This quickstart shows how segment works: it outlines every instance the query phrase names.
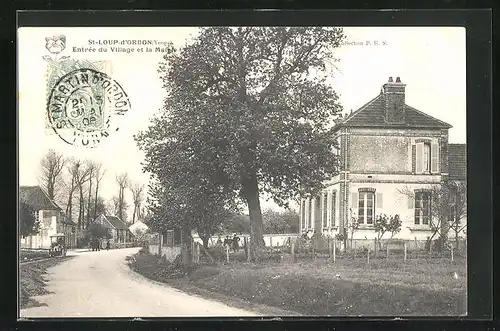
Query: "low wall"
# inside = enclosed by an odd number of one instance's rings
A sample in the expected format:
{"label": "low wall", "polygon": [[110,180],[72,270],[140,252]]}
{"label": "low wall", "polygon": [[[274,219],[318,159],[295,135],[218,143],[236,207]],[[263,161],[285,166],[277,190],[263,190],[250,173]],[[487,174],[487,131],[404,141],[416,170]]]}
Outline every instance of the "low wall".
{"label": "low wall", "polygon": [[[273,247],[278,246],[283,246],[287,244],[289,238],[295,238],[299,236],[299,234],[263,234],[265,245],[269,247],[272,245]],[[249,242],[251,236],[247,235],[237,235],[240,238],[239,245],[243,246],[244,239],[242,238],[246,237]],[[215,245],[218,239],[218,236],[213,236],[209,242],[209,246]],[[202,240],[197,236],[193,236],[193,240],[198,243],[202,244]],[[221,236],[221,240],[224,241],[225,236]]]}
{"label": "low wall", "polygon": [[[177,255],[181,253],[181,247],[179,246],[175,246],[171,247],[169,246],[163,246],[161,252],[161,256],[164,256],[168,261],[172,261],[175,259]],[[154,255],[158,255],[159,252],[158,245],[150,245],[148,246],[149,250],[149,253]]]}

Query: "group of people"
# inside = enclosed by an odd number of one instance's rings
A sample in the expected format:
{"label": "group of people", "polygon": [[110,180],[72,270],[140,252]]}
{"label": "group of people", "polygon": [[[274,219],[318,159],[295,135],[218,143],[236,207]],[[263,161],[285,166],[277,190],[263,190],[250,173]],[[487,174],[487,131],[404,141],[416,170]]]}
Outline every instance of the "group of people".
{"label": "group of people", "polygon": [[[99,251],[104,248],[102,244],[102,239],[94,237],[91,237],[89,241],[89,245],[92,251]],[[108,239],[106,243],[105,249],[108,250],[110,249],[110,242]]]}
{"label": "group of people", "polygon": [[217,245],[223,245],[223,246],[233,250],[235,252],[237,252],[238,251],[240,247],[239,244],[240,239],[235,233],[232,239],[230,236],[226,236],[226,237],[223,242],[221,236],[219,236],[217,241]]}

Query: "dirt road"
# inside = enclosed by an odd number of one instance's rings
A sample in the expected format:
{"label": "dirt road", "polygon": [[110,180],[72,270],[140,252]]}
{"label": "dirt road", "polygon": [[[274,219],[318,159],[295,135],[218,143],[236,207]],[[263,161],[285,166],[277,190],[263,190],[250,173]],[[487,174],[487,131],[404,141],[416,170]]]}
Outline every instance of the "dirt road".
{"label": "dirt road", "polygon": [[47,288],[52,294],[33,298],[46,306],[30,308],[21,310],[21,318],[38,317],[158,317],[243,316],[256,316],[256,313],[230,307],[224,304],[184,293],[169,286],[153,282],[130,270],[125,260],[126,256],[136,253],[138,248],[93,252],[78,252],[76,257],[60,264],[48,270],[48,281]]}

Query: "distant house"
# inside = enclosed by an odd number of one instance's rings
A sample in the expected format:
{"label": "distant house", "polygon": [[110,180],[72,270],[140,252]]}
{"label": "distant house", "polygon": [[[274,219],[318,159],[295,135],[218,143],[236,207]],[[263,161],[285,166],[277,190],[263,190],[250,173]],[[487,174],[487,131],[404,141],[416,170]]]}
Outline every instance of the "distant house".
{"label": "distant house", "polygon": [[20,239],[21,248],[50,248],[50,236],[60,232],[66,234],[66,247],[71,248],[76,247],[76,240],[77,224],[66,218],[61,208],[55,202],[51,200],[46,192],[40,186],[21,186],[19,190],[19,197],[20,201],[26,204],[32,209],[34,217],[40,223],[39,234],[28,236]]}
{"label": "distant house", "polygon": [[96,218],[95,222],[100,224],[104,226],[107,230],[111,238],[110,241],[112,243],[127,243],[132,241],[133,236],[128,227],[126,223],[119,218],[115,216],[101,214]]}
{"label": "distant house", "polygon": [[145,223],[141,221],[137,221],[129,227],[130,232],[135,236],[145,233],[149,228]]}

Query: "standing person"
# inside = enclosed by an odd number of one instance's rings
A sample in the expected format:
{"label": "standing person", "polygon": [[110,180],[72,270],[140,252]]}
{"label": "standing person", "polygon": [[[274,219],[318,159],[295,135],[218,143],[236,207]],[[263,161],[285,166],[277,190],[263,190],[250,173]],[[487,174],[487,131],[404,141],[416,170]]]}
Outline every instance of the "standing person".
{"label": "standing person", "polygon": [[233,251],[235,252],[239,250],[239,243],[240,239],[235,233],[232,240]]}
{"label": "standing person", "polygon": [[106,250],[109,250],[110,248],[110,242],[108,238],[106,245]]}

